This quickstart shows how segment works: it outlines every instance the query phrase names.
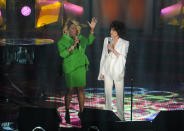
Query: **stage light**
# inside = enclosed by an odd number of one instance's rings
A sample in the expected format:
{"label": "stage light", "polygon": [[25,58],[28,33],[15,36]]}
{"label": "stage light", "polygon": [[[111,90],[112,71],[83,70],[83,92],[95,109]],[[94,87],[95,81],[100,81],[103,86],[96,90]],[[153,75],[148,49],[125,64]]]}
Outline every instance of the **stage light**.
{"label": "stage light", "polygon": [[0,9],[0,19],[2,15],[1,10]]}
{"label": "stage light", "polygon": [[[53,23],[58,21],[60,8],[62,4],[58,2],[55,2],[51,4],[49,4],[48,3],[48,2],[44,2],[47,3],[46,6],[45,4],[41,5],[43,4],[40,4],[40,11],[36,26],[36,28],[38,28],[45,25]],[[52,3],[50,2],[50,0],[49,3]]]}
{"label": "stage light", "polygon": [[6,6],[6,0],[0,0],[0,8],[5,8]]}
{"label": "stage light", "polygon": [[64,8],[66,12],[74,13],[75,14],[82,15],[84,10],[83,11],[83,7],[70,3],[66,2],[68,3],[64,3]]}
{"label": "stage light", "polygon": [[160,16],[160,17],[162,21],[162,23],[165,23],[169,25],[180,26],[180,28],[184,28],[184,22],[183,17],[182,17],[184,13],[184,9],[183,4],[184,0],[179,1],[178,3],[174,4],[171,5],[161,9]]}
{"label": "stage light", "polygon": [[39,126],[35,127],[32,131],[47,131],[45,129]]}
{"label": "stage light", "polygon": [[176,16],[180,14],[182,5],[180,1],[179,3],[174,4],[162,9],[161,10],[161,17],[164,18],[164,19],[169,18]]}
{"label": "stage light", "polygon": [[6,0],[6,31],[11,33],[10,34],[9,36],[13,35],[11,36],[14,37],[23,37],[27,35],[26,33],[33,31],[34,31],[35,23],[35,1],[37,0]]}
{"label": "stage light", "polygon": [[23,8],[22,6],[21,13],[23,16],[29,16],[31,13],[31,8],[28,6],[24,6]]}

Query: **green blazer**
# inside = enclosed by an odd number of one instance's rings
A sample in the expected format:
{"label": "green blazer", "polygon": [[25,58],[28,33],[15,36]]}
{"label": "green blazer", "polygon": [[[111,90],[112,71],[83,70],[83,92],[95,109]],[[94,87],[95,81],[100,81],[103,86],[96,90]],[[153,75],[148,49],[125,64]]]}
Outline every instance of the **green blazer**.
{"label": "green blazer", "polygon": [[81,66],[86,65],[88,68],[89,62],[89,61],[85,53],[86,47],[87,45],[91,45],[93,42],[95,38],[94,36],[90,34],[88,38],[87,38],[80,34],[78,37],[80,41],[78,49],[76,46],[70,53],[68,50],[74,43],[74,40],[69,36],[64,34],[58,42],[57,44],[58,44],[59,53],[62,58],[64,58],[62,65],[62,66],[64,73],[70,73],[76,69],[77,68]]}

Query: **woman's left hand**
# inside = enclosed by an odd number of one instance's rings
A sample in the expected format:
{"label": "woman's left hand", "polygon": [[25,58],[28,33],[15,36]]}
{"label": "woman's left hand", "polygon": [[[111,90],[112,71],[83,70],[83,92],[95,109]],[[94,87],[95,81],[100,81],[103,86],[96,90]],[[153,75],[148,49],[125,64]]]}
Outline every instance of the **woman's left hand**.
{"label": "woman's left hand", "polygon": [[107,44],[107,49],[110,49],[108,50],[113,51],[113,48],[111,44]]}
{"label": "woman's left hand", "polygon": [[93,31],[97,23],[97,20],[94,16],[91,21],[91,24],[88,20],[88,24]]}

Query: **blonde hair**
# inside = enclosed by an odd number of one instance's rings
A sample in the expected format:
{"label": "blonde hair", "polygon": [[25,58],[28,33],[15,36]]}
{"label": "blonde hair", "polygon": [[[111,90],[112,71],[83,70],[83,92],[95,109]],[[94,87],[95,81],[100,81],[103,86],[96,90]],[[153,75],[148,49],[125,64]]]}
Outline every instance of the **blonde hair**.
{"label": "blonde hair", "polygon": [[68,24],[70,23],[75,25],[77,30],[77,34],[80,34],[81,30],[81,27],[78,21],[68,18],[65,23],[63,29],[63,34],[69,34],[69,31],[68,30],[70,25]]}

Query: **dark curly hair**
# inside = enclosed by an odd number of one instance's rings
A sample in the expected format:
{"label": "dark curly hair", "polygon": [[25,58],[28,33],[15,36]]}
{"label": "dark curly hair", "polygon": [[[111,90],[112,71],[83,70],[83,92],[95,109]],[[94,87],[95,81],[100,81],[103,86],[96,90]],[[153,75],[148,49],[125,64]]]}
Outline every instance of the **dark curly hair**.
{"label": "dark curly hair", "polygon": [[114,21],[110,24],[110,30],[113,29],[118,33],[119,37],[124,38],[125,32],[126,32],[125,29],[125,24],[122,22],[116,20]]}

